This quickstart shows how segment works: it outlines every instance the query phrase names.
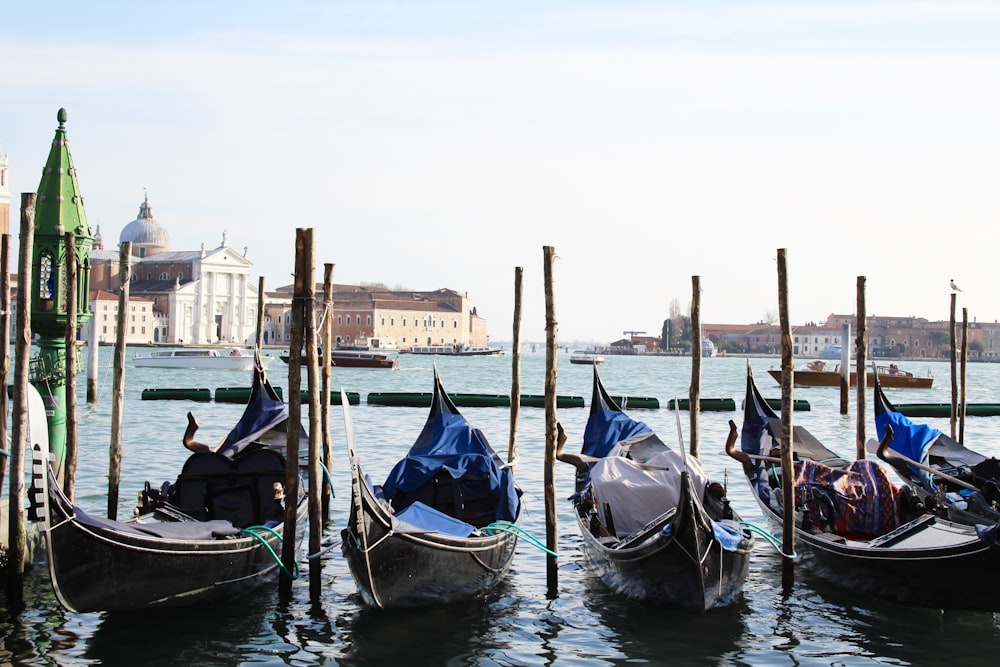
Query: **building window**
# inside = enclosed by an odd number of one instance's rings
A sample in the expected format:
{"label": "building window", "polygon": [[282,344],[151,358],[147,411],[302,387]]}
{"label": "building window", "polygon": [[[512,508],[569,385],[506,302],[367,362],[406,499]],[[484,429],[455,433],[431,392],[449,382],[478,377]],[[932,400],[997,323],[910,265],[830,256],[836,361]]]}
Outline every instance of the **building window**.
{"label": "building window", "polygon": [[407,322],[406,318],[403,318],[402,321],[402,326],[405,327],[407,326]]}
{"label": "building window", "polygon": [[338,325],[342,325],[342,315],[338,315],[337,318],[337,323]]}

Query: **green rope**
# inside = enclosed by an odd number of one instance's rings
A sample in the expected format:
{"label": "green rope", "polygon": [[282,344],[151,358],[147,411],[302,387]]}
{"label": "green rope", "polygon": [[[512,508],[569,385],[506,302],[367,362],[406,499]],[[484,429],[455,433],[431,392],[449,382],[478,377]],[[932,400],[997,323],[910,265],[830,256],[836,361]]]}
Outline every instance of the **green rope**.
{"label": "green rope", "polygon": [[740,521],[740,526],[745,528],[760,535],[781,555],[793,559],[799,558],[797,552],[793,552],[789,557],[781,551],[781,540],[763,528],[750,522],[744,521]]}
{"label": "green rope", "polygon": [[323,472],[328,484],[330,488],[331,497],[337,497],[334,489],[334,485],[331,473],[323,463],[319,461],[319,464]]}
{"label": "green rope", "polygon": [[0,455],[7,456],[9,457],[10,456],[10,452],[8,450],[0,449]]}
{"label": "green rope", "polygon": [[282,535],[268,526],[256,525],[241,530],[242,534],[256,539],[264,546],[283,573],[293,580],[298,579],[300,575],[297,561],[293,561],[293,566],[294,572],[289,572],[271,546],[267,541],[265,537],[254,531],[259,530],[267,531],[276,537],[279,541],[283,541]]}
{"label": "green rope", "polygon": [[549,555],[559,558],[559,554],[550,550],[539,540],[516,524],[506,521],[498,521],[483,527],[481,530],[489,534],[503,532],[521,537],[530,544]]}

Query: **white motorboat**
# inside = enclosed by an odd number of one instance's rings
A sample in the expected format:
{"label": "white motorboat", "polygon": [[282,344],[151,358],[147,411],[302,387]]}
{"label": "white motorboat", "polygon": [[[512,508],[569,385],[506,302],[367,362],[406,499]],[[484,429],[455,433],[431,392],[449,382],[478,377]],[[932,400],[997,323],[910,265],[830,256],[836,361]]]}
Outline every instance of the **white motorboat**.
{"label": "white motorboat", "polygon": [[[233,348],[228,351],[211,348],[183,348],[174,350],[156,351],[141,355],[137,354],[133,359],[133,363],[136,368],[170,368],[193,369],[239,370],[252,370],[254,366],[254,354],[250,351]],[[273,358],[261,356],[261,363],[265,368]]]}

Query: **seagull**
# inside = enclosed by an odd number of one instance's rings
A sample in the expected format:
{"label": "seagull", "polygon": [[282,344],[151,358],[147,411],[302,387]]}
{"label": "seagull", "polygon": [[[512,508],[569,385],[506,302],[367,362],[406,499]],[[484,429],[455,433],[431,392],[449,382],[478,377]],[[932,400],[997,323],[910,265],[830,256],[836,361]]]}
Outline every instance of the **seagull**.
{"label": "seagull", "polygon": [[958,286],[954,280],[955,279],[951,279],[950,286],[952,290],[958,292],[962,292],[963,290]]}

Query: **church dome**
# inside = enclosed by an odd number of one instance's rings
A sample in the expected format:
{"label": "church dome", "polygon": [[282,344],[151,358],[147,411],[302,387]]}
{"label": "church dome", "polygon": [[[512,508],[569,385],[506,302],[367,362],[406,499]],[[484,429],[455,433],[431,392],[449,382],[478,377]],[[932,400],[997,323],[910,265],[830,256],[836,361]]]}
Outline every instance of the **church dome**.
{"label": "church dome", "polygon": [[169,236],[165,228],[154,219],[148,200],[148,195],[140,206],[139,213],[137,218],[124,227],[120,235],[120,243],[131,242],[133,246],[133,254],[150,254],[149,250],[159,251],[169,249],[170,245]]}

